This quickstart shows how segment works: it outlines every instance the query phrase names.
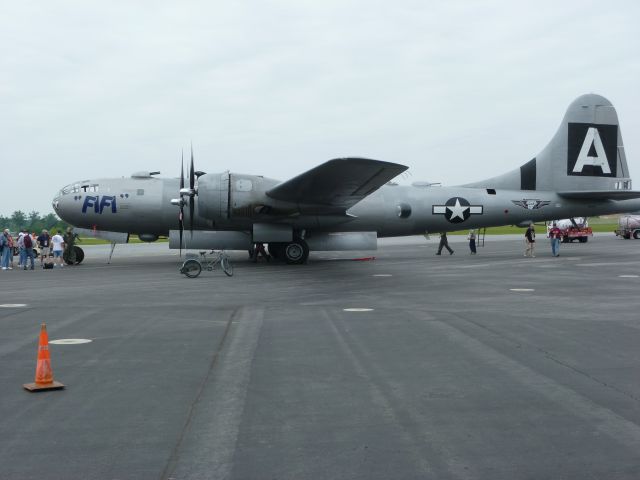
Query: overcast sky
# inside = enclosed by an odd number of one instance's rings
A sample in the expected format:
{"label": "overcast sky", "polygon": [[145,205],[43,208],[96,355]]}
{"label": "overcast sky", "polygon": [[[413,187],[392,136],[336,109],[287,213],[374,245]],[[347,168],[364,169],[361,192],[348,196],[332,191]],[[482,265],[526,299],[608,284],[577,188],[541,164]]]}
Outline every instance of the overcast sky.
{"label": "overcast sky", "polygon": [[361,156],[402,163],[411,167],[403,183],[426,180],[456,185],[493,176],[517,167],[538,153],[555,132],[568,105],[579,95],[592,92],[606,96],[617,108],[634,187],[640,189],[640,1],[378,1],[282,1],[192,1],[170,2],[4,1],[0,8],[0,214],[8,215],[15,210],[51,212],[51,200],[58,189],[74,180],[126,176],[138,170],[160,170],[166,177],[179,175],[181,149],[193,142],[198,170],[262,174],[282,181],[334,157]]}

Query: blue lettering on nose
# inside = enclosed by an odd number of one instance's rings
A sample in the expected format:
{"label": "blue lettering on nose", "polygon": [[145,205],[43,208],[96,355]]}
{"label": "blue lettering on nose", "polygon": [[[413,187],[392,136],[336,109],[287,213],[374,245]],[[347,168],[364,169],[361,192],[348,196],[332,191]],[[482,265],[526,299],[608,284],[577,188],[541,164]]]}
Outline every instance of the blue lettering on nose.
{"label": "blue lettering on nose", "polygon": [[85,214],[86,212],[88,207],[93,207],[95,213],[98,213],[98,197],[94,196],[86,196],[83,205],[82,209],[82,213]]}
{"label": "blue lettering on nose", "polygon": [[99,212],[101,215],[105,207],[110,206],[111,208],[112,213],[116,213],[117,212],[116,205],[116,197],[114,196],[102,196],[102,198],[100,202],[100,207]]}
{"label": "blue lettering on nose", "polygon": [[104,209],[110,207],[112,213],[117,213],[116,196],[86,196],[83,203],[82,212],[84,214],[86,214],[88,208],[92,207],[94,212],[94,213],[101,214],[103,213]]}

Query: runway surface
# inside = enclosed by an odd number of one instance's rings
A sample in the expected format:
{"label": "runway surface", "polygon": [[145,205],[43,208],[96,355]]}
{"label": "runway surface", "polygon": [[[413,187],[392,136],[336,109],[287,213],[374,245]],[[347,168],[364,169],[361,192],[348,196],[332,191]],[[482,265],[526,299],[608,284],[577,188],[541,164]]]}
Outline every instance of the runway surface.
{"label": "runway surface", "polygon": [[[449,237],[456,254],[435,256],[436,241],[417,238],[384,240],[378,252],[314,253],[306,266],[248,262],[246,253],[233,253],[235,275],[229,279],[218,270],[190,280],[178,274],[179,258],[164,245],[118,246],[110,266],[106,247],[87,247],[83,265],[53,270],[0,272],[0,473],[2,479],[537,479],[639,479],[640,467],[640,242],[603,234],[584,244],[561,245],[561,257],[552,258],[547,240],[540,239],[536,258],[524,258],[522,237],[489,237],[477,256],[470,256],[463,238]],[[33,381],[39,327],[46,320],[50,339],[88,339],[90,344],[50,344],[54,377],[68,386],[65,390],[34,394],[23,390],[22,384]],[[373,262],[350,260],[375,254]]]}

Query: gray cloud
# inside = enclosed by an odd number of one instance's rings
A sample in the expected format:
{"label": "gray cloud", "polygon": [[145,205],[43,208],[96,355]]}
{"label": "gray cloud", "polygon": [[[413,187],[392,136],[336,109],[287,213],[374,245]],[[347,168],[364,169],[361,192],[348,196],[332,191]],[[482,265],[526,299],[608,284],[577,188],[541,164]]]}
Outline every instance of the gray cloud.
{"label": "gray cloud", "polygon": [[139,169],[157,169],[170,176],[178,175],[180,151],[193,141],[199,168],[206,171],[232,170],[286,179],[335,156],[358,155],[404,163],[410,166],[411,178],[458,184],[492,176],[516,167],[540,151],[555,131],[568,104],[579,95],[593,91],[609,98],[618,110],[632,176],[640,174],[638,164],[640,115],[638,86],[640,75],[638,23],[640,7],[632,1],[505,2],[423,2],[413,1],[385,2],[113,2],[102,4],[79,2],[15,2],[0,7],[0,162],[11,166],[12,180],[3,183],[0,213],[8,214],[17,209],[50,212],[50,200],[58,188],[76,179],[127,175]]}

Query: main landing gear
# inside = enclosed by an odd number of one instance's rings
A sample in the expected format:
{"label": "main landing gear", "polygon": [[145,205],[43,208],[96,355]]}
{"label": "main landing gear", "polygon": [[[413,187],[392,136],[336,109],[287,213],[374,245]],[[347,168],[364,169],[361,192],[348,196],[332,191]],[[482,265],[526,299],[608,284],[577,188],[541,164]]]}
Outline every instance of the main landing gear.
{"label": "main landing gear", "polygon": [[292,242],[286,243],[269,243],[268,248],[269,253],[273,258],[283,260],[290,264],[303,264],[308,260],[309,250],[307,243],[303,239],[295,238]]}
{"label": "main landing gear", "polygon": [[80,264],[84,259],[84,253],[83,249],[77,246],[73,246],[74,251],[75,255],[75,259],[70,258],[70,256],[65,252],[63,255],[63,260],[64,260],[66,264],[70,265],[75,264]]}

